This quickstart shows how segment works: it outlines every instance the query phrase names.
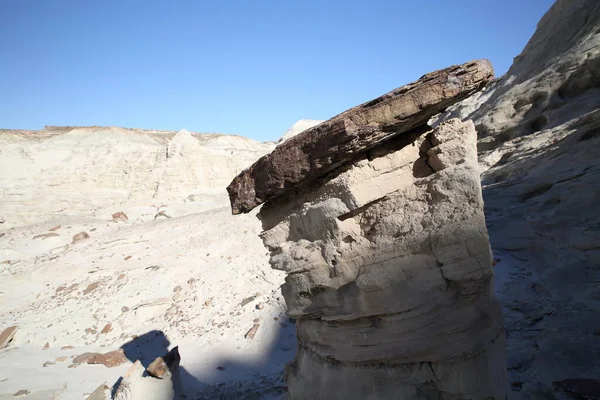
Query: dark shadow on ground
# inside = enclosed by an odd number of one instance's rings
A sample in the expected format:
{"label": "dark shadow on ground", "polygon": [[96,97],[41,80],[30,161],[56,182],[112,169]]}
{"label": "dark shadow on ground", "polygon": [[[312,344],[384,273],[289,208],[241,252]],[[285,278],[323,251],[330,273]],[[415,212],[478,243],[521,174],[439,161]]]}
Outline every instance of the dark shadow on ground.
{"label": "dark shadow on ground", "polygon": [[[295,324],[288,319],[284,317],[279,321],[267,321],[277,325],[275,338],[258,362],[250,363],[232,358],[215,359],[213,372],[207,370],[191,372],[185,368],[187,358],[191,356],[184,347],[179,346],[179,352],[181,356],[181,362],[179,367],[173,375],[173,387],[176,394],[174,399],[238,400],[236,399],[279,399],[284,398],[287,391],[282,378],[284,366],[293,359],[296,349]],[[127,358],[132,362],[139,360],[145,368],[158,357],[162,357],[178,343],[171,343],[164,333],[158,330],[152,330],[128,342],[121,346]],[[265,327],[261,326],[253,340],[260,340],[259,335],[264,334]]]}

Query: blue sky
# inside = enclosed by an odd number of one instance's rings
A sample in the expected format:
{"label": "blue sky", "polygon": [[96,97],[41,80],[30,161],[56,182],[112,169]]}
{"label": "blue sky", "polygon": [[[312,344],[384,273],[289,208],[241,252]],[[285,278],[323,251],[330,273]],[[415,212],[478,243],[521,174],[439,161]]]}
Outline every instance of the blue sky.
{"label": "blue sky", "polygon": [[45,125],[101,125],[240,134],[259,140],[275,140],[298,119],[327,119],[344,110],[416,79],[427,72],[478,58],[490,58],[498,75],[503,74],[534,32],[536,25],[553,0],[359,0],[217,0],[169,1],[1,0],[0,5],[0,128],[41,129]]}

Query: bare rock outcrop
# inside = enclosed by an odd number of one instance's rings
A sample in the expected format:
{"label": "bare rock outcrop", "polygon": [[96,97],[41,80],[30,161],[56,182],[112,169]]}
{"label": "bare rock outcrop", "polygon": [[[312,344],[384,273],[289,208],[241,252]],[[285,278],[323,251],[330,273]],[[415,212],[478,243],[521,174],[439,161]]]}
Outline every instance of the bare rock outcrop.
{"label": "bare rock outcrop", "polygon": [[471,97],[453,106],[435,120],[439,122],[451,118],[471,119],[476,124],[486,218],[492,247],[500,261],[495,268],[498,296],[504,307],[507,335],[508,371],[512,395],[516,398],[565,398],[561,391],[569,391],[573,382],[583,382],[600,376],[600,323],[597,317],[600,313],[600,211],[598,207],[600,196],[600,53],[600,2],[593,0],[558,0],[541,19],[533,36],[505,75]]}
{"label": "bare rock outcrop", "polygon": [[278,146],[269,154],[262,157],[251,166],[236,176],[227,188],[234,214],[248,212],[260,204],[294,188],[312,181],[344,164],[360,153],[366,151],[382,142],[395,136],[425,125],[428,119],[460,100],[480,89],[493,78],[493,69],[488,60],[478,60],[426,74],[417,81],[396,89],[373,100],[355,107],[340,114],[325,122],[303,132]]}
{"label": "bare rock outcrop", "polygon": [[[477,160],[476,133],[473,123],[451,120],[430,131],[419,118],[395,115],[403,108],[389,106],[385,117],[390,126],[385,135],[363,135],[351,154],[338,155],[328,146],[331,163],[318,164],[313,171],[301,171],[294,178],[294,189],[279,185],[272,191],[252,179],[252,169],[244,171],[230,187],[241,179],[251,190],[230,191],[233,211],[242,211],[255,200],[244,195],[259,185],[263,193],[271,193],[259,214],[264,230],[261,236],[270,253],[270,266],[288,273],[282,289],[290,316],[296,319],[299,345],[294,361],[286,367],[285,377],[292,399],[367,399],[505,399],[507,390],[503,319],[492,289],[492,256],[485,223]],[[318,148],[319,143],[329,143],[328,133],[338,134],[336,119],[346,126],[356,120],[339,117],[318,126],[319,133],[302,133],[277,148],[287,146],[288,162],[294,157],[313,159],[307,150]],[[275,155],[276,150],[264,161],[273,166],[283,154]],[[259,161],[253,168],[257,171],[266,166]],[[412,96],[411,102],[418,105],[421,99]],[[408,129],[396,121],[408,121]]]}

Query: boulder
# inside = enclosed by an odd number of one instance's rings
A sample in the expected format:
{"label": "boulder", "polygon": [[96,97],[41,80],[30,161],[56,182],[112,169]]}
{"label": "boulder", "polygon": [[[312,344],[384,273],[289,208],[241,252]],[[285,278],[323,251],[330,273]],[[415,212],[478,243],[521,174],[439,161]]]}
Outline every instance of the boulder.
{"label": "boulder", "polygon": [[485,86],[493,77],[493,69],[488,60],[478,60],[426,74],[417,81],[401,87],[375,99],[346,111],[327,121],[305,131],[280,144],[269,154],[262,157],[249,168],[241,172],[227,187],[233,214],[248,212],[258,205],[291,189],[316,179],[349,161],[357,155],[395,136],[421,127],[433,116]]}
{"label": "boulder", "polygon": [[465,399],[505,399],[507,387],[503,316],[493,293],[492,258],[485,222],[477,162],[476,133],[473,123],[454,119],[442,124],[432,131],[414,132],[410,135],[399,135],[356,157],[349,163],[316,181],[306,183],[291,194],[283,194],[266,202],[259,214],[264,231],[261,236],[270,253],[270,266],[288,273],[282,289],[290,316],[296,319],[299,345],[295,359],[286,369],[285,377],[292,399],[327,399],[421,399],[442,398]]}

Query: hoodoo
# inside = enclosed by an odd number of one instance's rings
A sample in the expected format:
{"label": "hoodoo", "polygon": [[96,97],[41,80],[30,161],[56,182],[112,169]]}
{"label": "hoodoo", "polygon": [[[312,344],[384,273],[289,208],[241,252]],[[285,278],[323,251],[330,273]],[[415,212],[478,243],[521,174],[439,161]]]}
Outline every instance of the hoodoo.
{"label": "hoodoo", "polygon": [[492,290],[492,256],[485,223],[477,158],[477,137],[473,122],[452,119],[431,130],[426,124],[429,117],[485,85],[494,75],[488,61],[476,61],[428,74],[417,81],[343,113],[283,143],[235,178],[228,189],[233,213],[245,212],[265,201],[259,216],[263,227],[262,240],[270,252],[270,266],[288,273],[282,290],[290,316],[297,319],[298,350],[295,359],[286,369],[286,380],[292,399],[447,399],[504,399],[506,395],[506,370],[503,317]]}

